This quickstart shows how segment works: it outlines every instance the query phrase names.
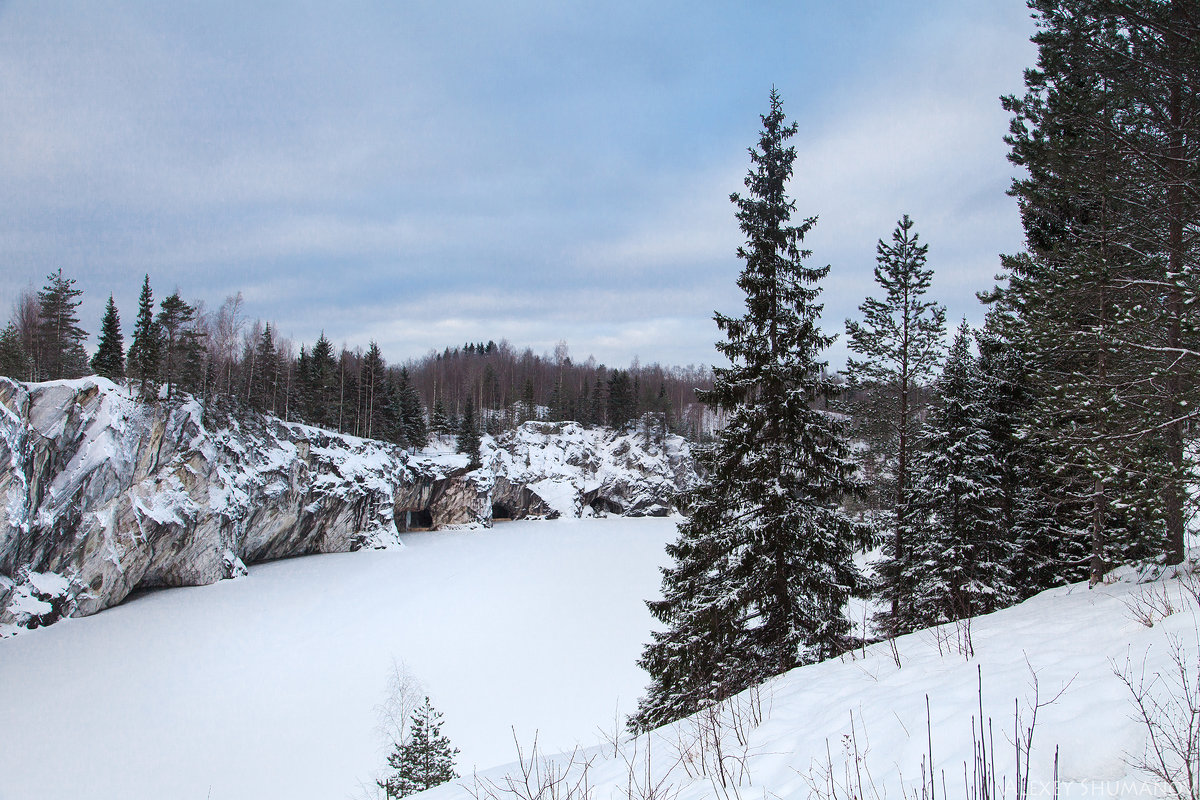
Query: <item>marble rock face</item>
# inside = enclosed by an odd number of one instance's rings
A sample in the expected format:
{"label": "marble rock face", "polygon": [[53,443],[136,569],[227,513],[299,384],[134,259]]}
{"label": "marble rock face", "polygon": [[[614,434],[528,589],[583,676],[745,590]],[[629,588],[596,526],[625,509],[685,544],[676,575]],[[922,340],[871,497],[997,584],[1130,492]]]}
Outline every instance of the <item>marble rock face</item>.
{"label": "marble rock face", "polygon": [[299,555],[402,546],[399,534],[414,527],[489,526],[494,513],[505,518],[573,516],[598,512],[640,515],[669,513],[673,494],[695,482],[685,441],[654,430],[603,431],[566,423],[529,423],[497,440],[485,437],[483,468],[468,473],[464,457],[443,453],[413,455],[392,445],[257,415],[216,415],[194,400],[142,404],[109,380],[95,377],[26,385],[0,377],[0,636],[50,623],[63,617],[88,615],[118,603],[136,589],[207,584],[246,573],[246,565]]}

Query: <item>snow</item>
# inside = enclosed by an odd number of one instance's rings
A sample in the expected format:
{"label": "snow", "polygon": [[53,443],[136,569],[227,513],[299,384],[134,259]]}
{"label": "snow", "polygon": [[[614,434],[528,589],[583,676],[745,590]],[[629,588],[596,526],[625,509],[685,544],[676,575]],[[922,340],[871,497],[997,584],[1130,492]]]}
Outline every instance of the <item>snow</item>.
{"label": "snow", "polygon": [[393,661],[406,663],[445,716],[445,732],[462,752],[458,761],[462,773],[511,760],[512,728],[558,750],[597,741],[597,725],[612,727],[614,712],[629,713],[646,680],[635,663],[652,622],[642,600],[657,591],[664,544],[674,536],[675,519],[613,519],[512,522],[484,531],[404,534],[405,549],[305,557],[250,568],[248,578],[142,595],[92,617],[71,619],[0,642],[0,772],[0,800],[78,798],[82,786],[90,798],[343,798],[355,795],[385,764],[375,708],[384,701]]}
{"label": "snow", "polygon": [[[634,663],[653,624],[641,600],[657,596],[663,545],[674,537],[674,519],[609,519],[509,522],[491,530],[408,534],[404,549],[309,557],[253,567],[246,579],[146,594],[108,611],[0,641],[0,776],[0,800],[94,797],[99,798],[355,798],[384,765],[377,715],[394,662],[406,664],[445,715],[445,732],[459,749],[462,780],[429,793],[432,799],[467,798],[472,766],[499,785],[514,758],[512,728],[528,752],[536,731],[542,754],[585,747],[593,800],[627,796],[630,767],[645,755],[648,738],[625,742],[619,755],[599,744],[617,716],[631,712],[647,680]],[[1047,795],[1057,751],[1062,797],[1161,792],[1126,763],[1145,743],[1120,672],[1152,680],[1170,677],[1172,642],[1181,642],[1194,671],[1200,624],[1194,582],[1170,578],[1141,583],[1129,568],[1104,585],[1062,587],[962,627],[924,631],[794,671],[761,688],[762,724],[723,728],[742,783],[723,793],[680,752],[696,753],[697,722],[686,721],[653,734],[651,776],[679,800],[713,797],[807,797],[829,767],[841,777],[849,743],[855,743],[881,798],[919,791],[922,759],[930,750],[954,797],[962,795],[962,765],[973,758],[972,723],[980,703],[994,727],[997,771],[1012,787],[1014,703],[1028,724],[1035,678],[1040,702],[1033,744],[1031,794]],[[753,700],[745,695],[726,708],[746,710]],[[36,583],[51,594],[62,586]]]}

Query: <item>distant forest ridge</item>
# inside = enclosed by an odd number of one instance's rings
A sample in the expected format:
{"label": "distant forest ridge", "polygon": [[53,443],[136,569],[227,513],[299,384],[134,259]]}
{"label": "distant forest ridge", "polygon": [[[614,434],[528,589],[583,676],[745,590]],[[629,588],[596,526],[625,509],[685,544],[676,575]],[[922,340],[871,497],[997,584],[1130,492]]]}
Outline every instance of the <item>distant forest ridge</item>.
{"label": "distant forest ridge", "polygon": [[111,296],[99,330],[97,352],[89,358],[83,346],[89,332],[80,326],[77,312],[82,292],[61,270],[48,276],[43,290],[21,294],[0,337],[0,374],[29,382],[96,374],[130,382],[147,400],[184,391],[205,400],[216,399],[355,435],[392,440],[410,447],[424,444],[430,432],[453,432],[469,406],[485,428],[495,432],[530,419],[575,420],[587,425],[621,426],[647,412],[661,413],[666,427],[693,438],[711,434],[714,417],[697,402],[695,391],[712,387],[712,371],[707,365],[682,367],[635,363],[626,368],[610,368],[591,357],[579,362],[571,358],[566,342],[559,342],[553,353],[537,354],[527,347],[519,351],[505,340],[467,343],[400,363],[387,363],[374,341],[366,348],[335,348],[323,332],[315,343],[298,343],[278,335],[275,325],[245,316],[241,293],[228,297],[220,307],[209,312],[202,302],[186,303],[177,291],[156,303],[148,275],[144,281],[135,323],[124,327]]}

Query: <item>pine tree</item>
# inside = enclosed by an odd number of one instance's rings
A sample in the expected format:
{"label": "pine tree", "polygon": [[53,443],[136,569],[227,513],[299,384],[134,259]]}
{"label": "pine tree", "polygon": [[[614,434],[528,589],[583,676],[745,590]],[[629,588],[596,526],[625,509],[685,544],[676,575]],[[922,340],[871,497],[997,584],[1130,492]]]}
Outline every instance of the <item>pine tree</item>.
{"label": "pine tree", "polygon": [[451,747],[449,739],[441,733],[443,715],[432,707],[430,700],[426,696],[423,705],[414,710],[406,742],[399,743],[388,757],[388,763],[394,773],[377,784],[385,791],[387,798],[399,798],[427,790],[459,777],[454,768],[454,759],[460,750]]}
{"label": "pine tree", "polygon": [[746,315],[734,319],[717,313],[715,320],[727,338],[716,346],[732,366],[714,368],[714,389],[700,394],[701,401],[730,411],[729,422],[714,445],[699,455],[703,483],[683,498],[690,515],[668,551],[675,563],[663,571],[663,599],[647,603],[652,613],[667,629],[653,634],[640,662],[653,681],[630,724],[635,729],[653,728],[774,674],[842,652],[851,632],[844,605],[862,581],[851,557],[864,532],[839,507],[840,498],[857,489],[841,422],[815,405],[837,389],[819,356],[833,339],[819,331],[818,283],[830,269],[805,266],[811,254],[800,246],[816,218],[790,225],[795,203],[785,194],[796,152],[786,144],[797,128],[786,123],[779,94],[773,89],[757,150],[752,147],[747,196],[731,195],[746,242],[737,252],[745,264],[737,284],[746,294]]}
{"label": "pine tree", "polygon": [[618,430],[637,416],[637,405],[629,372],[624,370],[614,370],[611,374],[608,381],[608,394],[606,418],[609,426]]}
{"label": "pine tree", "polygon": [[96,374],[114,381],[124,378],[125,374],[123,339],[120,328],[119,315],[112,295],[110,294],[102,321],[97,350],[91,361],[91,366]]}
{"label": "pine tree", "polygon": [[273,414],[276,412],[280,374],[278,358],[271,325],[267,323],[264,327],[254,354],[254,368],[250,396],[251,404],[255,409]]}
{"label": "pine tree", "polygon": [[160,334],[153,315],[153,296],[148,277],[146,274],[139,300],[139,310],[128,355],[128,375],[138,381],[140,394],[145,399],[157,397],[160,345]]}
{"label": "pine tree", "polygon": [[362,362],[360,383],[364,396],[364,415],[366,424],[364,434],[368,438],[390,439],[390,432],[384,422],[387,395],[385,363],[377,343],[372,339]]}
{"label": "pine tree", "polygon": [[188,354],[187,342],[190,332],[189,326],[195,320],[195,307],[183,301],[177,290],[161,302],[160,311],[155,321],[162,346],[162,376],[166,384],[167,398],[171,398],[184,372]]}
{"label": "pine tree", "polygon": [[35,354],[39,378],[49,380],[78,377],[86,371],[87,361],[82,344],[88,334],[78,324],[77,309],[81,302],[82,290],[75,288],[73,279],[65,278],[60,270],[47,276],[47,283],[38,294],[39,306],[39,351]]}
{"label": "pine tree", "polygon": [[465,406],[458,432],[456,442],[456,452],[466,454],[469,458],[468,469],[478,469],[481,465],[480,453],[481,437],[474,410],[473,404],[468,400]]}
{"label": "pine tree", "polygon": [[[863,321],[845,320],[849,347],[863,359],[849,358],[847,371],[853,384],[874,383],[880,390],[873,395],[881,401],[866,412],[885,423],[888,430],[888,450],[895,452],[894,470],[893,531],[879,570],[884,582],[884,594],[890,601],[892,617],[901,618],[910,591],[898,577],[904,572],[907,559],[905,536],[910,523],[908,516],[911,450],[915,444],[919,407],[914,390],[935,374],[941,355],[945,330],[945,308],[925,299],[934,271],[925,267],[928,245],[920,244],[911,219],[905,213],[895,228],[890,245],[879,239],[874,281],[886,292],[883,300],[868,297],[859,307]],[[898,631],[896,624],[889,624],[888,630]]]}

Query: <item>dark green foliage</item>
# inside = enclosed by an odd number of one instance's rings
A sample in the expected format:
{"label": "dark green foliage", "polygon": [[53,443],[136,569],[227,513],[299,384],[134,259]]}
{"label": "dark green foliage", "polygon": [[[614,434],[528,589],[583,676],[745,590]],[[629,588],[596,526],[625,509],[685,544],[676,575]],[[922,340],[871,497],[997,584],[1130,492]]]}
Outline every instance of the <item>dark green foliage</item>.
{"label": "dark green foliage", "polygon": [[26,351],[15,323],[10,322],[0,334],[0,375],[17,380],[25,380],[28,376],[31,359]]}
{"label": "dark green foliage", "polygon": [[435,787],[459,777],[454,768],[454,759],[460,750],[451,747],[449,739],[441,733],[443,715],[432,707],[427,696],[423,705],[414,710],[406,742],[399,743],[388,757],[388,763],[394,773],[378,783],[388,798],[400,798]]}
{"label": "dark green foliage", "polygon": [[936,387],[941,401],[930,413],[917,463],[909,517],[910,551],[901,559],[893,558],[903,583],[911,592],[910,602],[904,605],[891,630],[899,632],[986,613],[1011,603],[1017,595],[1009,568],[1014,556],[1010,529],[1005,527],[1002,511],[1001,471],[986,424],[988,415],[982,402],[983,386],[977,363],[971,352],[970,332],[964,321],[955,339]]}
{"label": "dark green foliage", "polygon": [[430,428],[433,433],[441,435],[451,433],[454,429],[446,412],[445,405],[442,398],[438,397],[434,402],[430,417]]}
{"label": "dark green foliage", "polygon": [[153,315],[153,296],[148,277],[146,274],[139,300],[139,310],[128,355],[128,374],[130,378],[138,381],[140,394],[143,398],[150,399],[157,397],[159,366],[160,362],[161,336]]}
{"label": "dark green foliage", "polygon": [[851,629],[844,606],[861,581],[851,555],[863,532],[840,508],[841,497],[856,490],[848,449],[839,420],[814,406],[835,389],[819,356],[832,339],[819,331],[818,283],[829,271],[803,264],[812,255],[799,246],[816,219],[790,225],[794,204],[785,193],[796,152],[786,144],[797,128],[785,123],[780,97],[772,90],[770,114],[764,116],[758,150],[752,149],[747,196],[732,195],[746,243],[737,250],[745,265],[737,283],[747,297],[744,317],[715,316],[727,339],[717,344],[732,366],[716,369],[713,390],[701,394],[701,401],[729,410],[731,418],[715,444],[697,456],[705,482],[683,498],[690,515],[668,551],[675,563],[663,570],[663,598],[647,605],[666,630],[654,633],[640,661],[653,681],[630,726],[649,730],[768,677],[843,651]]}
{"label": "dark green foliage", "polygon": [[473,405],[469,400],[465,405],[464,412],[458,430],[456,442],[456,452],[469,455],[468,469],[478,469],[481,465],[480,454],[481,436]]}
{"label": "dark green foliage", "polygon": [[1012,114],[1010,159],[1026,171],[1010,190],[1020,203],[1029,253],[1004,259],[1008,284],[991,297],[1011,320],[1009,334],[1026,356],[1034,417],[1029,429],[1043,437],[1063,501],[1055,517],[1064,536],[1087,535],[1090,579],[1098,581],[1111,564],[1146,546],[1160,550],[1171,563],[1183,559],[1183,485],[1189,473],[1183,456],[1183,427],[1196,405],[1194,376],[1200,355],[1196,340],[1196,239],[1184,233],[1200,224],[1200,102],[1193,88],[1200,79],[1200,17],[1195,4],[1181,0],[1033,0],[1039,65],[1026,73],[1026,95],[1003,99]]}
{"label": "dark green foliage", "polygon": [[424,411],[419,394],[412,382],[407,368],[401,368],[396,383],[395,392],[398,409],[398,417],[402,431],[402,442],[405,446],[415,449],[424,448],[428,441],[428,430],[424,416]]}
{"label": "dark green foliage", "polygon": [[638,411],[637,402],[629,372],[624,370],[614,370],[610,375],[607,386],[608,390],[608,395],[606,415],[607,424],[612,428],[619,429],[632,420],[636,418]]}
{"label": "dark green foliage", "polygon": [[83,291],[74,287],[74,279],[65,278],[60,270],[47,276],[47,283],[38,294],[39,308],[38,347],[35,356],[38,379],[47,380],[78,377],[86,373],[87,359],[82,344],[88,334],[78,324],[77,309],[81,302],[79,298]]}
{"label": "dark green foliage", "polygon": [[191,326],[195,319],[195,307],[183,301],[177,290],[161,302],[160,311],[155,321],[159,332],[162,356],[161,375],[166,384],[168,399],[172,397],[177,386],[184,381],[184,376],[194,365],[195,350],[192,345],[197,335]]}
{"label": "dark green foliage", "polygon": [[322,331],[309,356],[307,393],[308,405],[305,417],[307,422],[320,427],[333,428],[337,422],[337,378],[333,347]]}
{"label": "dark green foliage", "polygon": [[125,375],[123,339],[120,328],[119,315],[112,295],[110,294],[102,322],[97,351],[91,361],[91,366],[96,374],[114,381],[121,380]]}

